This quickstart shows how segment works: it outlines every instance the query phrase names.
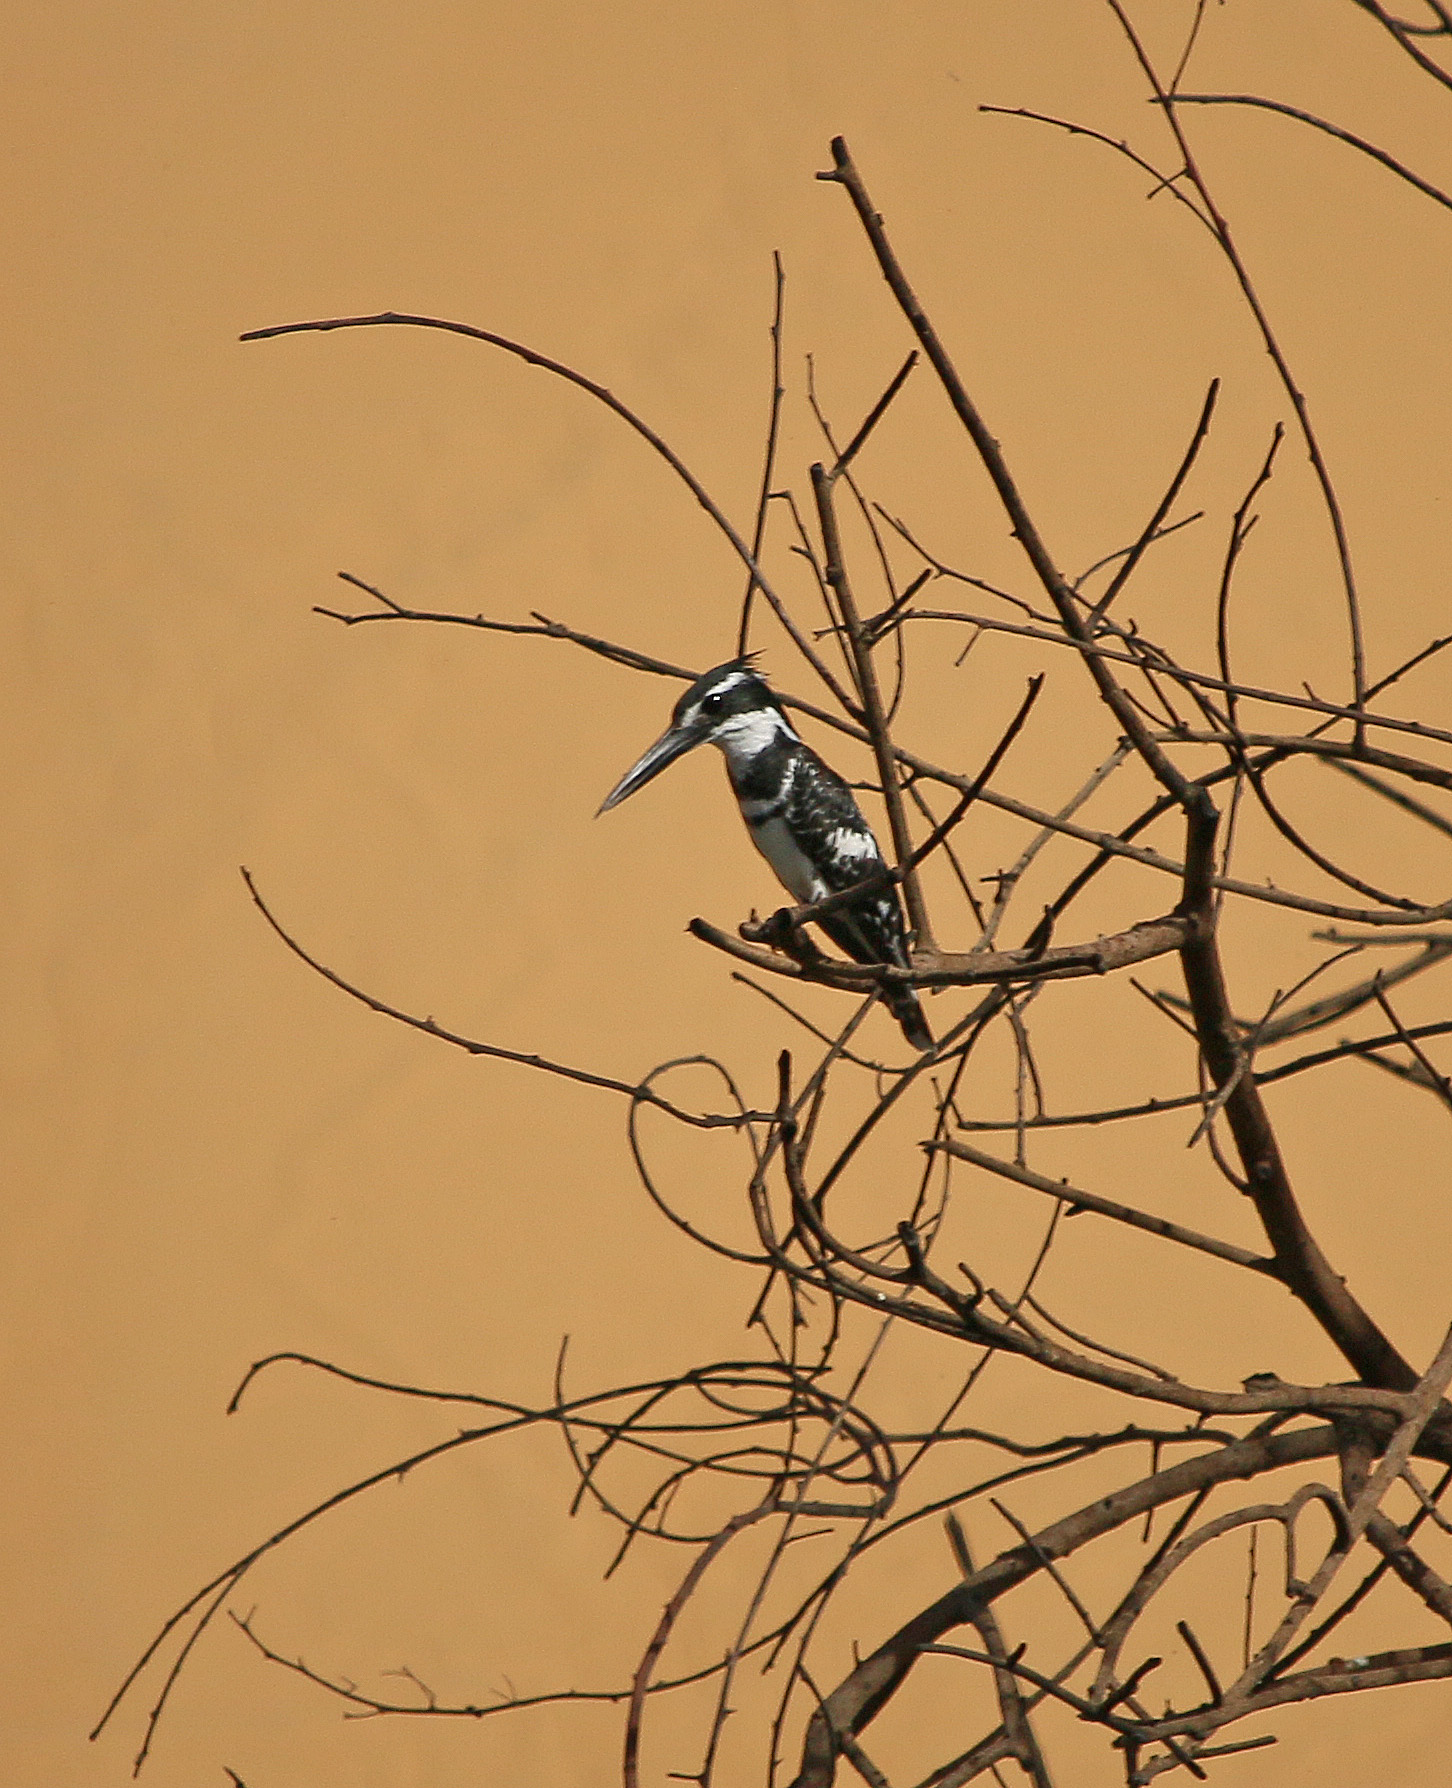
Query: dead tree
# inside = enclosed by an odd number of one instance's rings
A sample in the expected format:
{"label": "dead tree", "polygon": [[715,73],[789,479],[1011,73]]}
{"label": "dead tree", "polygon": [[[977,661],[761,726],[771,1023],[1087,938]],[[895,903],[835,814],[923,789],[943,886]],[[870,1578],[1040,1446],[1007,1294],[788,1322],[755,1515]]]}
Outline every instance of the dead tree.
{"label": "dead tree", "polygon": [[[848,144],[834,140],[822,179],[854,217],[912,346],[909,356],[844,444],[819,410],[823,451],[793,495],[776,462],[783,374],[780,276],[765,464],[754,527],[739,531],[670,446],[618,397],[572,368],[480,327],[397,313],[283,325],[255,335],[370,327],[439,329],[523,358],[605,405],[670,465],[740,559],[747,587],[732,629],[741,653],[768,636],[796,653],[795,714],[870,751],[915,946],[909,968],[840,962],[810,942],[811,905],[730,926],[698,917],[689,929],[800,1027],[801,1045],[775,1059],[775,1099],[753,1108],[721,1063],[719,1109],[699,1111],[671,1094],[672,1062],[636,1083],[480,1041],[394,1007],[324,963],[248,888],[285,946],[349,997],[471,1054],[508,1059],[621,1096],[641,1183],[660,1213],[699,1244],[759,1275],[741,1356],[578,1397],[536,1408],[405,1384],[380,1388],[465,1411],[467,1427],[310,1508],[222,1571],[169,1620],[117,1695],[160,1670],[141,1757],[191,1648],[224,1609],[259,1650],[357,1713],[484,1717],[550,1700],[604,1699],[623,1709],[623,1781],[635,1788],[650,1709],[682,1687],[710,1696],[689,1781],[751,1780],[826,1788],[844,1764],[865,1782],[956,1788],[1011,1762],[1033,1784],[1051,1781],[1046,1717],[1065,1708],[1118,1752],[1131,1787],[1275,1741],[1265,1718],[1293,1702],[1452,1677],[1452,1636],[1423,1641],[1419,1619],[1452,1629],[1452,1588],[1432,1562],[1449,1526],[1438,1504],[1452,1477],[1452,1332],[1431,1362],[1405,1357],[1391,1315],[1367,1310],[1312,1232],[1276,1124],[1276,1087],[1354,1060],[1377,1085],[1452,1106],[1434,1048],[1452,1020],[1411,1023],[1397,1011],[1402,989],[1452,955],[1452,899],[1427,899],[1448,821],[1452,735],[1399,702],[1448,637],[1380,669],[1331,472],[1290,361],[1194,153],[1189,107],[1258,106],[1335,137],[1444,208],[1448,195],[1355,134],[1269,97],[1185,91],[1193,39],[1172,75],[1152,62],[1118,0],[1107,1],[1158,109],[1162,160],[1064,119],[1018,114],[1091,139],[1189,215],[1236,284],[1281,382],[1285,408],[1230,513],[1190,513],[1200,453],[1213,428],[1220,383],[1211,383],[1183,454],[1136,539],[1076,576],[1044,536],[946,335],[925,312]],[[684,1545],[690,1563],[634,1667],[610,1685],[445,1705],[417,1683],[393,1700],[285,1654],[233,1598],[254,1564],[343,1503],[447,1453],[541,1422],[567,1439],[582,1502],[620,1523],[620,1553],[650,1541]],[[1199,1384],[1046,1307],[1039,1276],[1071,1218],[1148,1236],[1208,1300],[1218,1275],[1249,1274],[1283,1289],[1345,1361],[1344,1380],[1296,1384],[1264,1369],[1238,1385]],[[1100,704],[1100,731],[1086,730],[1082,786],[1052,813],[1010,794],[1013,765],[1049,709],[1034,678],[986,763],[937,764],[899,735],[906,639],[985,643],[1004,636],[1035,642],[1060,681],[1081,679]],[[1262,505],[1292,446],[1309,462],[1339,566],[1346,672],[1340,697],[1249,683],[1235,671],[1235,580]],[[877,427],[909,376],[931,377],[979,458],[1025,559],[1021,585],[999,590],[938,556],[930,517],[891,517],[873,504],[864,467]],[[1052,1032],[1065,982],[1098,999],[1153,961],[1176,985],[1146,994],[1142,1022],[1182,1041],[1191,1073],[1177,1088],[1089,1109],[1041,1075],[1036,1040]],[[1207,1206],[1203,1231],[1031,1162],[1044,1138],[1094,1127],[1179,1171],[1185,1137],[1220,1177],[1223,1221]],[[739,1246],[674,1207],[652,1177],[647,1119],[739,1134],[753,1241]],[[1391,803],[1428,846],[1418,889],[1382,886],[1347,838],[1310,835],[1283,772],[1310,763],[1340,777],[1359,800]],[[1124,614],[1135,573],[1189,523],[1219,531],[1218,575],[1197,593],[1216,650],[1191,664]],[[984,1366],[999,1358],[1082,1386],[1100,1413],[1092,1428],[1054,1436],[966,1425]],[[539,635],[669,683],[702,668],[684,667],[550,619],[425,612],[349,576],[367,605],[323,612],[350,626],[381,622]],[[874,1641],[845,1672],[823,1645],[836,1607],[871,1559],[941,1528],[940,1581],[873,1593]],[[1262,1012],[1241,1009],[1226,922],[1254,927],[1282,913],[1303,921],[1323,950]],[[707,1667],[673,1669],[670,1644],[681,1614],[744,1534],[764,1530],[770,1542]],[[979,1270],[960,1201],[966,1184],[977,1196],[1041,1200],[1044,1232],[1032,1270],[1008,1291]],[[911,1425],[875,1396],[875,1350],[889,1331],[962,1365],[933,1423]],[[1429,79],[1448,87],[1452,14],[1435,4],[1419,22],[1355,0]],[[873,1013],[893,984],[928,992],[938,1043],[908,1063],[878,1054],[888,1028]],[[1063,1567],[1106,1535],[1142,1534],[1113,1600],[1091,1611]],[[942,1740],[931,1771],[910,1776],[876,1743],[875,1722],[904,1708]],[[1012,818],[1021,848],[980,900],[969,821],[986,808]],[[1371,1595],[1407,1611],[1405,1644],[1340,1656],[1335,1640]],[[1037,1578],[1056,1586],[1078,1630],[1059,1650],[1016,1618],[1013,1591]],[[970,1554],[962,1513],[988,1500],[1002,1512],[1013,1541],[986,1562]],[[941,1708],[950,1673],[991,1685],[995,1710],[979,1730]],[[1052,1485],[1057,1514],[1031,1527],[993,1497],[1006,1483]],[[809,983],[843,995],[844,1022],[830,1034],[792,1004]],[[1247,815],[1299,865],[1294,886],[1268,883]],[[1002,1037],[1014,1064],[1011,1110],[989,1109],[997,1081],[978,1066]],[[726,1720],[748,1674],[775,1698],[749,1731]],[[283,1361],[375,1386],[337,1363],[282,1352],[253,1366],[242,1386]],[[649,1491],[630,1500],[611,1475],[627,1457],[652,1468]],[[1106,934],[1078,921],[1089,889],[1119,917]],[[1208,1555],[1216,1560],[1221,1603],[1184,1588]],[[1137,808],[1123,824],[1097,817],[1136,776]],[[817,1535],[813,1580],[800,1587],[791,1545]],[[1253,1214],[1257,1246],[1221,1239],[1243,1212]],[[1031,870],[1051,890],[1035,912],[1021,912]],[[1170,1620],[1176,1659],[1149,1649]]]}

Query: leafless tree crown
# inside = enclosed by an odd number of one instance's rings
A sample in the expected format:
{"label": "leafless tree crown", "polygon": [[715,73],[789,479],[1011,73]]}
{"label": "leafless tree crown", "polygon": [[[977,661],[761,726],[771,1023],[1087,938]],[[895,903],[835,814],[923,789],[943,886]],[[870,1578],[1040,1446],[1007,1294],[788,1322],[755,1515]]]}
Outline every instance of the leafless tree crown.
{"label": "leafless tree crown", "polygon": [[[1217,380],[1137,537],[1078,575],[1061,568],[941,329],[924,308],[848,143],[836,139],[821,178],[856,223],[912,346],[859,426],[837,431],[815,401],[822,455],[796,487],[777,465],[784,373],[782,268],[777,268],[768,429],[755,522],[739,530],[670,445],[616,395],[572,368],[480,327],[397,313],[288,324],[253,336],[370,327],[440,329],[522,358],[605,405],[665,460],[736,552],[746,577],[733,648],[787,641],[800,677],[789,707],[869,749],[915,949],[910,969],[842,963],[809,940],[810,906],[691,928],[801,1039],[774,1060],[773,1095],[753,1106],[723,1063],[667,1062],[639,1082],[483,1042],[397,1008],[351,982],[289,934],[249,877],[251,895],[286,947],[351,998],[457,1047],[621,1096],[639,1180],[661,1215],[703,1248],[758,1275],[742,1356],[592,1393],[558,1385],[547,1407],[381,1381],[293,1352],[258,1361],[242,1384],[284,1362],[446,1407],[466,1427],[328,1498],[235,1560],[169,1619],[108,1708],[157,1674],[139,1764],[188,1654],[224,1610],[255,1648],[357,1714],[483,1718],[550,1701],[601,1700],[622,1709],[623,1782],[636,1788],[652,1708],[682,1692],[704,1709],[695,1756],[672,1761],[673,1779],[825,1786],[845,1767],[868,1784],[950,1788],[1011,1769],[1043,1788],[1062,1710],[1103,1733],[1131,1788],[1275,1741],[1267,1717],[1291,1703],[1452,1676],[1452,1587],[1428,1560],[1449,1528],[1438,1502],[1452,1477],[1452,1330],[1431,1364],[1408,1359],[1312,1234],[1274,1121],[1275,1086],[1353,1064],[1377,1090],[1452,1106],[1434,1048],[1452,1021],[1412,1022],[1397,1009],[1409,984],[1452,955],[1452,899],[1436,899],[1452,736],[1405,705],[1445,636],[1384,667],[1363,613],[1350,540],[1311,406],[1191,143],[1193,107],[1257,107],[1333,137],[1442,209],[1452,198],[1372,142],[1273,98],[1185,89],[1203,3],[1176,67],[1156,65],[1120,0],[1106,3],[1155,105],[1159,148],[1143,152],[1067,118],[1014,114],[1086,139],[1202,231],[1258,331],[1285,400],[1230,512],[1194,509],[1200,454],[1216,423]],[[686,1565],[660,1620],[617,1681],[447,1704],[416,1678],[381,1693],[295,1655],[238,1596],[253,1565],[344,1503],[449,1453],[534,1424],[552,1424],[568,1447],[577,1496],[619,1525],[618,1559],[643,1542],[679,1546]],[[1129,1262],[1154,1247],[1186,1264],[1208,1305],[1227,1270],[1281,1286],[1345,1361],[1345,1381],[1302,1385],[1265,1370],[1235,1386],[1200,1384],[1047,1306],[1040,1277],[1073,1218],[1119,1229]],[[1085,739],[1080,787],[1053,812],[1008,792],[1047,708],[1035,675],[983,763],[937,764],[899,737],[910,642],[983,658],[997,636],[1030,643],[1065,678],[1085,679],[1112,724]],[[1236,672],[1236,577],[1269,495],[1293,453],[1309,463],[1338,565],[1344,684],[1336,694],[1247,683]],[[870,496],[866,448],[907,381],[932,380],[985,470],[1024,559],[1021,583],[1001,589],[939,556],[931,517],[890,514]],[[1050,1094],[1035,1038],[1053,1034],[1060,983],[1085,981],[1080,1000],[1140,990],[1143,1018],[1190,1066],[1178,1090],[1087,1108]],[[1116,1128],[1132,1154],[1180,1174],[1185,1142],[1219,1174],[1230,1230],[1253,1213],[1255,1246],[1160,1215],[1032,1161],[1054,1134]],[[1218,576],[1199,593],[1214,653],[1188,664],[1125,614],[1128,586],[1168,539],[1188,527],[1218,531]],[[662,1122],[739,1134],[750,1235],[677,1208],[651,1172],[650,1127]],[[1367,803],[1388,802],[1426,845],[1411,892],[1365,869],[1347,837],[1312,835],[1284,773],[1307,765]],[[546,637],[655,678],[688,679],[694,670],[550,619],[425,612],[348,575],[357,606],[322,610],[346,625],[423,623]],[[1015,1431],[969,1424],[984,1368],[1007,1357],[1019,1373],[1076,1381],[1096,1416],[1083,1431],[1043,1436],[1027,1398]],[[1243,1010],[1223,945],[1280,915],[1302,920],[1321,950],[1261,1011]],[[990,1282],[960,1213],[968,1185],[977,1200],[1040,1201],[1042,1239],[1030,1269],[1007,1290]],[[1452,88],[1452,12],[1427,0],[1412,19],[1360,0],[1371,35],[1431,81]],[[872,1639],[849,1665],[829,1635],[835,1610],[882,1553],[932,1535],[941,1580],[914,1599],[922,1570],[872,1578]],[[924,1423],[877,1395],[879,1348],[891,1332],[956,1365],[953,1389]],[[689,1669],[672,1654],[680,1616],[754,1533],[759,1569],[722,1598],[715,1656]],[[893,982],[929,991],[938,1044],[907,1064],[877,1055],[890,1029],[871,1013]],[[1406,1614],[1406,1643],[1370,1654],[1336,1655],[1340,1630],[1373,1593]],[[1116,1598],[1088,1607],[1069,1572],[1078,1555],[1112,1533],[1131,1540]],[[985,883],[963,822],[989,808],[1018,830],[1017,856]],[[1034,1580],[1052,1588],[1074,1630],[1028,1628],[1009,1592]],[[942,1742],[930,1771],[903,1774],[889,1709]],[[805,983],[837,990],[847,1019],[829,1032],[795,1005]],[[963,1516],[994,1509],[1004,1546],[987,1560],[970,1552]],[[1014,1088],[1006,1109],[978,1065],[1001,1045]],[[682,1067],[716,1076],[712,1110],[684,1099]],[[727,1723],[750,1678],[774,1696],[767,1712]],[[1180,971],[1175,992],[1141,987],[1134,970],[1153,961]],[[1257,838],[1297,865],[1288,885],[1268,882]],[[1089,936],[1080,900],[1091,887],[1116,926]],[[1001,1495],[1012,1484],[1053,1518],[1023,1518]],[[1139,789],[1127,823],[1101,817],[1123,789]],[[1220,1603],[1204,1608],[1205,1558],[1214,1557]]]}

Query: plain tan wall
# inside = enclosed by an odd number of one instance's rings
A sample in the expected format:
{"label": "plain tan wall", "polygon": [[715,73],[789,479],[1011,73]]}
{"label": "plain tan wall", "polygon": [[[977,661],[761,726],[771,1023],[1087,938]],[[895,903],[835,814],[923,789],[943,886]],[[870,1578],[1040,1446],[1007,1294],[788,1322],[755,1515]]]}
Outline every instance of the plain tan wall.
{"label": "plain tan wall", "polygon": [[[279,1371],[230,1419],[223,1405],[248,1361],[291,1347],[386,1377],[543,1400],[561,1334],[585,1385],[739,1352],[751,1286],[688,1248],[647,1206],[627,1168],[618,1101],[459,1055],[357,1008],[286,955],[245,898],[239,862],[325,960],[388,1000],[496,1041],[627,1075],[697,1047],[725,1056],[761,1098],[786,1029],[681,930],[696,911],[728,924],[774,899],[711,764],[696,760],[598,826],[595,804],[664,720],[671,690],[542,642],[391,625],[344,630],[310,613],[346,567],[410,604],[519,618],[533,608],[697,667],[727,655],[741,577],[701,514],[642,447],[588,399],[479,347],[386,331],[239,347],[242,329],[314,315],[414,308],[512,333],[609,383],[665,433],[736,516],[749,515],[759,463],[773,248],[789,268],[790,472],[818,453],[800,403],[804,351],[844,425],[867,406],[906,348],[841,194],[811,178],[844,131],[1064,563],[1081,567],[1135,534],[1181,449],[1210,375],[1228,380],[1205,483],[1223,518],[1284,408],[1226,275],[1192,225],[1107,153],[1018,121],[980,117],[983,100],[1065,113],[1162,147],[1110,16],[1093,4],[408,5],[21,4],[7,21],[5,562],[5,1096],[13,1170],[0,1269],[6,1433],[3,1779],[25,1788],[125,1781],[148,1693],[92,1748],[83,1735],[158,1620],[225,1562],[320,1495],[442,1433],[439,1415]],[[1192,122],[1321,423],[1357,543],[1376,675],[1446,626],[1448,222],[1365,162],[1276,120],[1219,114]],[[374,1497],[266,1565],[235,1600],[275,1642],[341,1674],[410,1665],[448,1696],[620,1680],[682,1562],[648,1555],[602,1590],[610,1531],[564,1517],[571,1477],[556,1438],[465,1458]],[[227,1764],[253,1788],[613,1780],[619,1712],[582,1710],[473,1723],[353,1722],[219,1624],[190,1664],[148,1769],[154,1788],[221,1782]],[[1447,1317],[1444,1135],[1410,1097],[1381,1128],[1348,1137],[1335,1106],[1288,1094],[1278,1110],[1327,1248],[1414,1359],[1429,1357]],[[1276,93],[1353,124],[1448,183],[1447,97],[1413,80],[1351,5],[1238,3],[1209,9],[1200,83]],[[1323,523],[1289,467],[1243,587],[1245,674],[1343,686],[1343,641]],[[1452,1705],[1441,1685],[1281,1718],[1282,1750],[1225,1767],[1225,1781],[1338,1788],[1438,1777]],[[992,579],[1019,576],[1005,526],[919,375],[870,467],[886,506],[920,518],[947,556]],[[1175,1308],[1187,1371],[1337,1373],[1306,1324],[1222,1281],[1199,1308],[1147,1277],[1121,1335],[1154,1343]],[[939,637],[907,721],[934,755],[978,763],[1039,659],[1003,646],[952,675]],[[1145,583],[1144,616],[1204,662],[1211,650],[1193,554]],[[1091,754],[1071,727],[1020,754],[1008,785],[1050,804]],[[1089,1090],[1146,1091],[1157,1055],[1127,994],[1123,1056],[1092,1064]],[[889,1578],[857,1628],[866,1643],[944,1580],[938,1540],[920,1554],[922,1594]],[[1106,1258],[1086,1236],[1054,1285],[1066,1309],[1093,1316]],[[1149,1198],[1099,1138],[1053,1169]],[[668,1143],[669,1160],[736,1195],[732,1159]],[[984,1212],[1007,1278],[1033,1246],[1028,1225]],[[1281,965],[1245,944],[1238,997],[1258,1009]],[[986,817],[968,848],[986,874],[1018,836]],[[1445,724],[1447,678],[1428,672],[1407,703]],[[1078,1783],[1116,1779],[1070,1730]]]}

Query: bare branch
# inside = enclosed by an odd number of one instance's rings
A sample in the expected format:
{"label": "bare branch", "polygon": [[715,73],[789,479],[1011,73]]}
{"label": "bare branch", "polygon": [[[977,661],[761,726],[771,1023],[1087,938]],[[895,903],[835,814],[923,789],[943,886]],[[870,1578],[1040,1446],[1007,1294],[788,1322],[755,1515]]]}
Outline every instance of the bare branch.
{"label": "bare branch", "polygon": [[753,600],[758,585],[755,567],[761,557],[774,475],[784,386],[782,380],[782,336],[785,278],[781,255],[773,251],[774,306],[771,330],[771,396],[762,474],[751,548],[752,567],[748,572],[737,637],[737,657],[745,656],[748,650]]}
{"label": "bare branch", "polygon": [[839,1732],[859,1733],[896,1694],[925,1650],[955,1628],[972,1621],[976,1611],[1043,1569],[1042,1560],[1060,1558],[1154,1508],[1214,1484],[1256,1474],[1277,1464],[1323,1457],[1336,1451],[1333,1429],[1304,1429],[1285,1434],[1249,1439],[1167,1469],[1093,1503],[1034,1535],[1035,1548],[1021,1546],[1003,1554],[911,1618],[848,1674],[809,1723],[799,1772],[791,1788],[830,1788]]}
{"label": "bare branch", "polygon": [[1171,97],[1172,103],[1210,106],[1223,105],[1258,108],[1290,117],[1347,144],[1379,163],[1425,196],[1452,210],[1452,197],[1418,175],[1378,146],[1348,130],[1302,109],[1283,102],[1245,94],[1199,94],[1176,91]]}
{"label": "bare branch", "polygon": [[1129,552],[1104,593],[1095,604],[1088,617],[1089,632],[1093,633],[1149,547],[1160,535],[1164,519],[1188,476],[1208,434],[1221,383],[1218,378],[1211,381],[1196,427],[1182,460],[1163,497],[1141,535]]}
{"label": "bare branch", "polygon": [[1008,1181],[1065,1201],[1072,1212],[1089,1211],[1252,1271],[1277,1278],[1281,1276],[1275,1260],[1201,1234],[1173,1222],[1083,1190],[1063,1180],[1054,1181],[1027,1168],[1013,1165],[953,1137],[923,1146],[952,1155]]}
{"label": "bare branch", "polygon": [[509,1061],[586,1085],[624,1094],[636,1102],[649,1105],[682,1122],[700,1128],[739,1127],[766,1120],[767,1114],[745,1112],[738,1114],[696,1114],[685,1111],[652,1091],[646,1083],[629,1083],[554,1062],[539,1055],[521,1052],[472,1039],[438,1025],[432,1018],[413,1016],[366,993],[315,958],[287,932],[261,897],[249,871],[243,866],[240,871],[254,904],[286,947],[320,976],[371,1010],[461,1049],[468,1054]]}
{"label": "bare branch", "polygon": [[[1188,925],[1174,914],[1142,922],[1115,936],[1042,950],[982,951],[961,955],[941,952],[916,956],[911,969],[849,963],[823,956],[806,963],[738,940],[703,919],[693,918],[687,927],[692,936],[768,972],[860,992],[889,983],[928,987],[973,986],[1100,976],[1181,948]],[[813,913],[810,907],[783,909],[783,923],[797,924]],[[743,937],[766,935],[767,925],[742,925]]]}

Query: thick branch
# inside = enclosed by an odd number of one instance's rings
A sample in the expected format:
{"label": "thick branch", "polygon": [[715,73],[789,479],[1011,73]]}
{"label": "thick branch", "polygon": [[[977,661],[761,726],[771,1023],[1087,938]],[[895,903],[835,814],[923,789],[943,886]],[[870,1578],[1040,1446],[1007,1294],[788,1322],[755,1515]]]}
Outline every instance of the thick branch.
{"label": "thick branch", "polygon": [[[1350,1292],[1343,1278],[1334,1271],[1302,1217],[1259,1085],[1244,1069],[1240,1028],[1233,1017],[1213,928],[1209,924],[1181,949],[1181,962],[1203,1058],[1215,1089],[1224,1095],[1224,1114],[1236,1144],[1247,1185],[1274,1255],[1278,1274],[1314,1316],[1342,1354],[1367,1383],[1407,1391],[1418,1382],[1416,1373]],[[1200,911],[1209,911],[1208,897]]]}
{"label": "thick branch", "polygon": [[[905,275],[843,138],[832,139],[833,171],[818,177],[842,184],[850,196],[887,283],[939,377],[954,412],[965,427],[987,471],[1019,541],[1068,634],[1081,646],[1091,645],[1091,636],[1073,589],[1055,564],[1018,490],[999,445],[990,432]],[[1185,777],[1151,737],[1140,715],[1119,687],[1104,660],[1088,652],[1084,658],[1101,696],[1156,778],[1167,790],[1182,797],[1188,785]]]}
{"label": "thick branch", "polygon": [[860,1734],[899,1689],[926,1648],[957,1627],[973,1622],[979,1610],[1057,1560],[1153,1509],[1216,1484],[1251,1478],[1279,1466],[1333,1455],[1338,1444],[1333,1428],[1323,1427],[1247,1439],[1159,1472],[1093,1503],[1036,1533],[1031,1546],[1015,1546],[925,1608],[864,1659],[825,1700],[810,1722],[804,1742],[802,1767],[791,1788],[831,1788],[842,1733]]}
{"label": "thick branch", "polygon": [[[807,963],[737,938],[700,918],[693,918],[686,929],[698,939],[769,972],[863,994],[884,983],[929,987],[966,986],[1099,976],[1181,949],[1190,923],[1178,914],[1139,923],[1123,932],[1079,944],[1060,946],[1038,952],[1022,949],[957,954],[939,952],[915,956],[910,969],[848,963],[824,957]],[[784,909],[783,921],[798,926],[814,917],[813,906]],[[742,925],[743,938],[763,936],[772,921]]]}

